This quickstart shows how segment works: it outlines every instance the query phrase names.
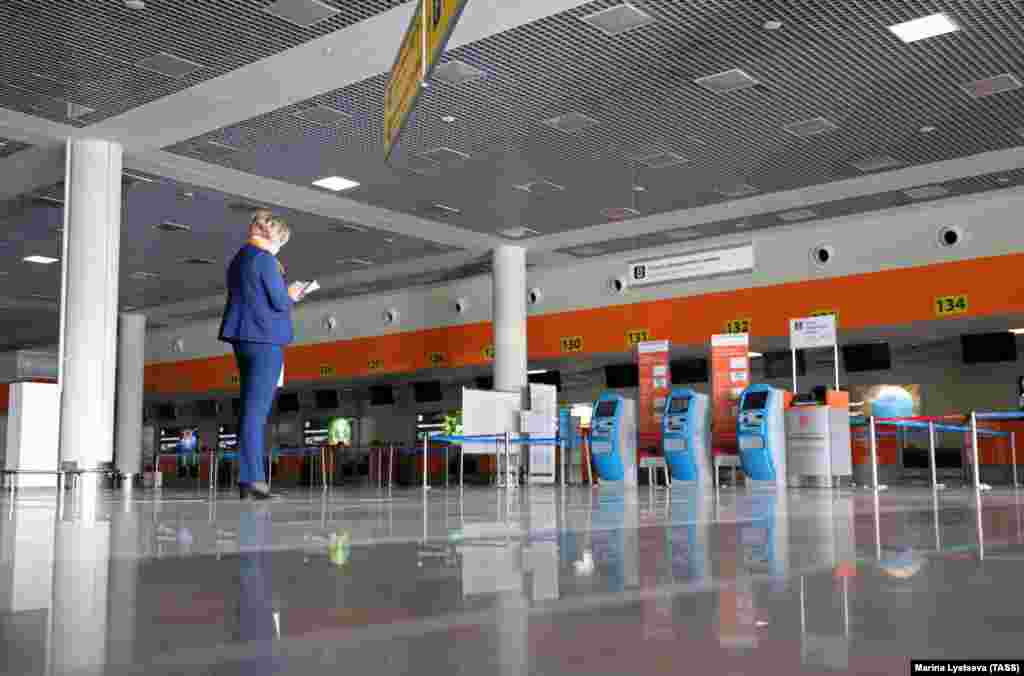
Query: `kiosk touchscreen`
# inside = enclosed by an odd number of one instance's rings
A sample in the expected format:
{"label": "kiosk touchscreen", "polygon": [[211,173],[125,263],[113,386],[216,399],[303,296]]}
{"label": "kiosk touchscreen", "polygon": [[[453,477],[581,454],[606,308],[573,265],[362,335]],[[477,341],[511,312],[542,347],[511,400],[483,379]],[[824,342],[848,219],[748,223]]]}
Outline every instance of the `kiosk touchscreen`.
{"label": "kiosk touchscreen", "polygon": [[628,485],[635,485],[637,481],[637,459],[636,444],[637,434],[635,410],[635,402],[614,393],[606,393],[601,395],[595,404],[591,424],[591,451],[593,462],[599,478],[603,481],[621,481]]}
{"label": "kiosk touchscreen", "polygon": [[769,483],[779,486],[786,486],[786,476],[784,400],[784,391],[765,385],[751,385],[741,395],[737,429],[737,434],[743,471],[752,482]]}
{"label": "kiosk touchscreen", "polygon": [[711,486],[712,474],[709,443],[710,439],[710,418],[709,397],[689,389],[674,389],[669,396],[663,415],[663,442],[666,461],[673,480],[692,481]]}

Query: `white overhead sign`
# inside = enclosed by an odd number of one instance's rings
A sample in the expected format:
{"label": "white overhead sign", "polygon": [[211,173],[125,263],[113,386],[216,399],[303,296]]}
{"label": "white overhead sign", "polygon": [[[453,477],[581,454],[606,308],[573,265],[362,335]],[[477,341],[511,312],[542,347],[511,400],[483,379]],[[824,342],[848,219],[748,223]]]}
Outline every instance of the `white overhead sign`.
{"label": "white overhead sign", "polygon": [[630,264],[629,279],[629,286],[641,286],[676,281],[684,281],[729,274],[752,272],[754,267],[754,251],[752,243],[748,245],[710,250],[663,258],[635,262]]}
{"label": "white overhead sign", "polygon": [[790,320],[790,336],[791,350],[829,347],[834,347],[837,341],[835,315],[828,315],[815,317],[795,319]]}

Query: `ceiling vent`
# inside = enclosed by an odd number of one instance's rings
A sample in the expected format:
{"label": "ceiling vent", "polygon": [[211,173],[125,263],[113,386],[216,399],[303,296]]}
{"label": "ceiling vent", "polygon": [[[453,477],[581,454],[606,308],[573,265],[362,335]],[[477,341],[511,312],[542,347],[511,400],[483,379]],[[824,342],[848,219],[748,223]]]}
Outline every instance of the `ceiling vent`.
{"label": "ceiling vent", "polygon": [[683,241],[695,239],[702,236],[701,232],[691,228],[688,229],[676,230],[664,233],[664,236],[668,239],[674,241]]}
{"label": "ceiling vent", "polygon": [[785,222],[793,222],[812,219],[818,215],[815,211],[808,209],[802,209],[780,213],[777,218]]}
{"label": "ceiling vent", "polygon": [[131,274],[130,278],[134,280],[145,281],[158,279],[160,274],[142,271],[138,271]]}
{"label": "ceiling vent", "polygon": [[451,217],[462,213],[460,209],[440,203],[434,203],[427,206],[426,212],[439,217]]}
{"label": "ceiling vent", "polygon": [[698,85],[715,94],[723,94],[748,89],[757,86],[760,82],[745,72],[739,69],[732,69],[723,72],[699,78],[693,81]]}
{"label": "ceiling vent", "polygon": [[95,112],[97,111],[93,108],[69,101],[65,103],[67,111],[66,115],[68,119],[75,120]]}
{"label": "ceiling vent", "polygon": [[783,127],[784,130],[800,138],[805,138],[833,131],[839,128],[834,123],[823,117],[817,117],[788,124]]}
{"label": "ceiling vent", "polygon": [[515,189],[526,192],[538,197],[542,197],[565,191],[565,187],[546,180],[539,180],[524,184],[515,186]]}
{"label": "ceiling vent", "polygon": [[367,232],[367,229],[355,224],[349,223],[333,223],[329,229],[334,232],[340,234],[363,233]]}
{"label": "ceiling vent", "polygon": [[463,162],[470,159],[470,155],[447,147],[439,147],[419,154],[419,157],[433,162],[439,165],[445,165]]}
{"label": "ceiling vent", "polygon": [[582,246],[571,250],[570,254],[581,257],[593,257],[602,255],[606,252],[602,248],[594,246]]}
{"label": "ceiling vent", "polygon": [[298,118],[318,125],[329,126],[337,126],[352,119],[351,115],[343,111],[324,105],[317,105],[295,112],[294,116]]}
{"label": "ceiling vent", "polygon": [[600,30],[609,36],[616,36],[648,25],[655,22],[655,18],[629,3],[622,3],[618,5],[581,17],[584,22]]}
{"label": "ceiling vent", "polygon": [[461,61],[456,60],[452,60],[437,66],[431,75],[431,81],[436,81],[446,85],[454,86],[464,84],[484,77],[484,72],[477,68]]}
{"label": "ceiling vent", "polygon": [[649,155],[633,157],[634,161],[650,169],[662,169],[684,164],[690,162],[687,158],[676,153],[664,151],[660,151]]}
{"label": "ceiling vent", "polygon": [[561,132],[572,134],[591,128],[599,124],[598,121],[580,113],[571,112],[544,121],[543,124]]}
{"label": "ceiling vent", "polygon": [[610,221],[620,221],[630,219],[640,215],[639,211],[632,208],[619,207],[617,208],[608,208],[601,210],[601,214]]}
{"label": "ceiling vent", "polygon": [[317,0],[278,0],[264,9],[264,11],[295,25],[306,28],[337,14],[340,10]]}
{"label": "ceiling vent", "polygon": [[940,185],[928,185],[905,190],[904,194],[908,197],[914,200],[921,200],[939,198],[949,194],[949,189]]}
{"label": "ceiling vent", "polygon": [[138,182],[153,183],[159,182],[159,178],[138,172],[126,170],[122,172],[123,177],[132,181]]}
{"label": "ceiling vent", "polygon": [[1020,89],[1022,85],[1019,79],[1013,74],[1005,73],[991,78],[983,79],[972,82],[962,85],[962,88],[966,91],[968,95],[975,99],[980,99],[999,94]]}
{"label": "ceiling vent", "polygon": [[727,189],[719,190],[719,194],[729,198],[738,198],[752,195],[760,192],[758,188],[749,184],[740,184]]}
{"label": "ceiling vent", "polygon": [[865,158],[851,162],[851,166],[863,172],[873,172],[902,166],[903,162],[891,156],[886,155]]}
{"label": "ceiling vent", "polygon": [[511,239],[522,239],[535,236],[541,234],[537,231],[527,227],[518,227],[503,230],[499,232],[503,237]]}
{"label": "ceiling vent", "polygon": [[215,265],[217,261],[211,258],[195,257],[190,257],[182,259],[179,263],[189,265]]}
{"label": "ceiling vent", "polygon": [[167,221],[155,226],[156,229],[161,231],[173,233],[183,233],[192,231],[192,227],[188,225]]}
{"label": "ceiling vent", "polygon": [[201,68],[200,64],[167,53],[162,52],[138,61],[135,65],[139,68],[177,79],[182,79]]}

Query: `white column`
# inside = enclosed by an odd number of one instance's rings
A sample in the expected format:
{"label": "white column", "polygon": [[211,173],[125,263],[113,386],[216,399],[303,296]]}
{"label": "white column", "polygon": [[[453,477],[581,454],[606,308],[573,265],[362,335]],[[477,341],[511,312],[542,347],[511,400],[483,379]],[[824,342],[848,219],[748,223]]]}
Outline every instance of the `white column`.
{"label": "white column", "polygon": [[495,391],[521,392],[527,384],[526,275],[526,253],[524,248],[517,246],[500,246],[493,251],[493,325],[495,356],[494,361],[494,387]]}
{"label": "white column", "polygon": [[67,145],[67,160],[61,327],[61,373],[60,461],[77,461],[79,468],[91,471],[113,461],[115,373],[116,364],[119,249],[121,218],[122,149],[119,144],[98,139],[70,140]]}
{"label": "white column", "polygon": [[144,382],[145,336],[146,317],[142,314],[121,314],[118,327],[116,412],[116,467],[125,479],[125,486],[130,488],[133,478],[142,470],[142,437]]}

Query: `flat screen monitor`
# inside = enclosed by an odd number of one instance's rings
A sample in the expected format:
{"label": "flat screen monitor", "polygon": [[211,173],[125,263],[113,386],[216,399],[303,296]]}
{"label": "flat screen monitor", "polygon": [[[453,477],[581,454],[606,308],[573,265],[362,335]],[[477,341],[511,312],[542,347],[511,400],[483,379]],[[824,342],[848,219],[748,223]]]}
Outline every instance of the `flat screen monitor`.
{"label": "flat screen monitor", "polygon": [[1016,341],[1016,336],[1008,331],[999,333],[993,333],[966,335],[961,336],[963,359],[965,364],[995,363],[1016,361],[1018,357]]}
{"label": "flat screen monitor", "polygon": [[415,401],[418,403],[437,402],[443,400],[443,393],[440,381],[426,381],[413,384]]}
{"label": "flat screen monitor", "polygon": [[689,359],[675,361],[670,364],[672,384],[689,384],[706,383],[709,379],[709,368],[707,359]]}
{"label": "flat screen monitor", "polygon": [[202,400],[198,402],[198,410],[200,418],[217,418],[219,411],[219,406],[217,400]]}
{"label": "flat screen monitor", "polygon": [[639,378],[638,367],[634,364],[620,364],[607,366],[605,368],[606,386],[611,389],[634,388],[639,386]]}
{"label": "flat screen monitor", "polygon": [[278,412],[285,413],[295,412],[300,410],[300,402],[298,393],[284,393],[279,396],[278,401]]}
{"label": "flat screen monitor", "polygon": [[671,414],[675,414],[687,412],[690,400],[690,397],[686,396],[687,397],[674,397],[670,400],[670,404],[667,413]]}
{"label": "flat screen monitor", "polygon": [[337,390],[319,390],[315,392],[316,407],[317,409],[326,410],[335,409],[340,406],[340,398]]}
{"label": "flat screen monitor", "polygon": [[[770,352],[764,353],[762,360],[764,364],[766,379],[774,379],[791,378],[793,373],[791,351],[781,351],[779,352]],[[798,376],[806,375],[806,359],[803,351],[798,351],[796,355],[797,373]]]}
{"label": "flat screen monitor", "polygon": [[769,392],[765,391],[760,391],[758,392],[748,393],[743,400],[742,410],[746,411],[751,410],[763,410],[767,405]]}
{"label": "flat screen monitor", "polygon": [[594,418],[605,418],[614,416],[617,408],[617,401],[604,400],[599,402],[594,413]]}
{"label": "flat screen monitor", "polygon": [[891,366],[891,355],[890,346],[886,343],[867,343],[869,344],[847,345],[842,347],[843,365],[845,370],[850,373],[889,370]]}
{"label": "flat screen monitor", "polygon": [[242,407],[240,398],[233,398],[232,401],[232,411],[235,416],[240,416]]}
{"label": "flat screen monitor", "polygon": [[541,373],[528,374],[528,383],[552,385],[556,386],[557,390],[561,391],[561,380],[560,371],[554,370],[550,371],[545,371]]}
{"label": "flat screen monitor", "polygon": [[382,406],[393,405],[395,402],[392,386],[374,386],[370,388],[370,406]]}
{"label": "flat screen monitor", "polygon": [[474,378],[474,385],[476,389],[481,390],[489,391],[493,390],[494,384],[493,376],[482,376]]}
{"label": "flat screen monitor", "polygon": [[175,404],[158,404],[156,412],[157,418],[163,420],[173,420],[177,418],[176,409]]}

